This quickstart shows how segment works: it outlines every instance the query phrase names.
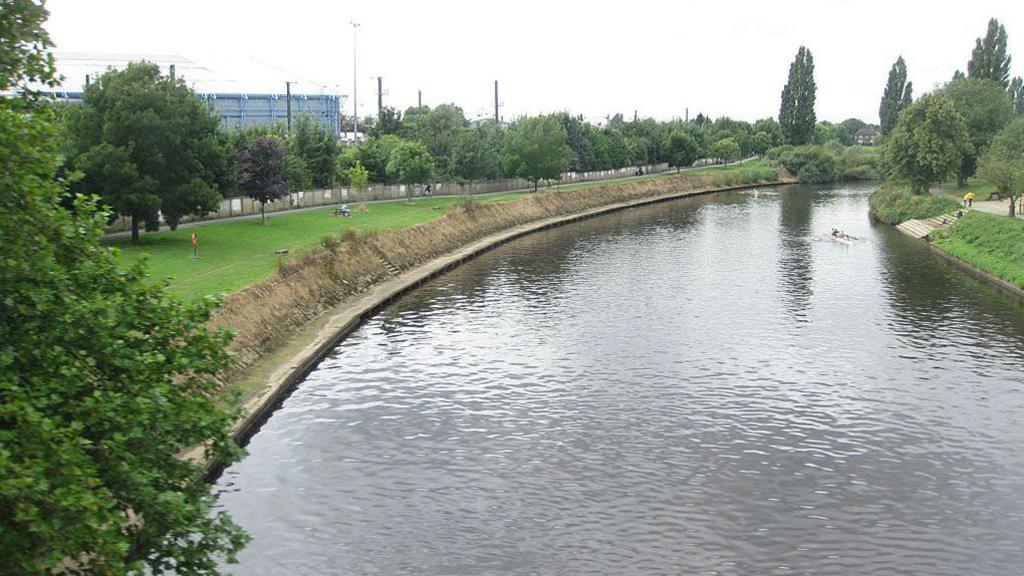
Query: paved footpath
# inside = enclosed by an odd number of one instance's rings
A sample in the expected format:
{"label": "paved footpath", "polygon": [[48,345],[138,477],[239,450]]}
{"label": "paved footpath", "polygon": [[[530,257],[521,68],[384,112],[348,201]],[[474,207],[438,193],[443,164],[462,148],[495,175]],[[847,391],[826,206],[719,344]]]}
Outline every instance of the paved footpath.
{"label": "paved footpath", "polygon": [[[990,201],[979,201],[975,200],[973,204],[973,209],[988,213],[1004,216],[1008,216],[1009,212],[1008,200]],[[1015,213],[1017,218],[1024,219],[1024,214],[1023,216],[1019,210]],[[1020,206],[1018,202],[1018,209]]]}

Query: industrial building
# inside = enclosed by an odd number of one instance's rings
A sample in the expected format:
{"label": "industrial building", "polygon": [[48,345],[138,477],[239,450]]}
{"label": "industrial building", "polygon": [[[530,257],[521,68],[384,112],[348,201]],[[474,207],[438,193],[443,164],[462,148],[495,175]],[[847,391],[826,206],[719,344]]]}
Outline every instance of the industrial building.
{"label": "industrial building", "polygon": [[60,87],[48,91],[55,98],[73,102],[81,99],[86,85],[108,69],[122,69],[130,62],[144,60],[157,64],[166,76],[173,70],[220,118],[224,127],[242,127],[252,125],[265,125],[287,122],[289,90],[293,120],[305,114],[335,134],[340,134],[341,109],[347,98],[334,87],[319,85],[269,65],[250,60],[231,64],[232,75],[223,75],[206,66],[180,56],[70,53],[55,53],[57,72],[63,79]]}

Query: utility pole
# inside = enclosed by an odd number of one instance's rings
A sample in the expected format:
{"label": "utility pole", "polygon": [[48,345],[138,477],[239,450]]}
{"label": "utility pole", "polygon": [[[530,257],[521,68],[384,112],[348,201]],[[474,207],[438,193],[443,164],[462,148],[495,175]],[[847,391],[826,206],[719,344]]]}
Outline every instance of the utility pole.
{"label": "utility pole", "polygon": [[421,108],[422,108],[422,90],[418,90],[418,107]]}
{"label": "utility pole", "polygon": [[383,109],[383,98],[382,77],[378,76],[377,78],[378,90],[378,120],[382,117]]}
{"label": "utility pole", "polygon": [[293,82],[291,81],[286,81],[286,109],[287,127],[287,131],[290,135],[292,121],[291,100],[291,92],[290,87]]}
{"label": "utility pole", "polygon": [[685,110],[685,121],[687,122],[689,121],[688,112],[688,107],[686,107]]}
{"label": "utility pole", "polygon": [[500,123],[499,112],[499,101],[498,82],[499,81],[495,80],[494,85],[494,117],[496,123]]}
{"label": "utility pole", "polygon": [[357,29],[361,25],[354,21],[350,21],[353,28],[353,140],[358,142],[358,116],[357,83],[357,46],[356,42],[357,36]]}

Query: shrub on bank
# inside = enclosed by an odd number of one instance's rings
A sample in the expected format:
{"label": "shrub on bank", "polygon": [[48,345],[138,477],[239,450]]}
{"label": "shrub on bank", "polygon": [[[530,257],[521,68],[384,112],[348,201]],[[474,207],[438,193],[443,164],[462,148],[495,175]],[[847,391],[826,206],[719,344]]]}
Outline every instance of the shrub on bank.
{"label": "shrub on bank", "polygon": [[905,189],[897,189],[884,185],[869,196],[870,213],[879,221],[892,225],[896,225],[911,219],[921,219],[936,216],[954,211],[960,206],[957,202],[947,198],[930,194],[916,195]]}
{"label": "shrub on bank", "polygon": [[823,145],[783,146],[770,150],[766,156],[799,177],[802,182],[816,184],[848,180],[879,180],[882,176],[880,157],[877,150],[860,146],[843,147],[835,142]]}
{"label": "shrub on bank", "polygon": [[1005,280],[1024,289],[1024,220],[974,211],[966,215],[950,228],[934,233],[933,243],[945,252],[982,270]]}

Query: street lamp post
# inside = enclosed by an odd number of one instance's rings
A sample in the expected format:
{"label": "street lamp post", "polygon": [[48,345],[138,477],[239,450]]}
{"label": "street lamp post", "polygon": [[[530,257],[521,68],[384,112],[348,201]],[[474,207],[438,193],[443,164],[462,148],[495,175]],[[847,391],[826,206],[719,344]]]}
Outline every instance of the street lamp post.
{"label": "street lamp post", "polygon": [[354,21],[350,21],[353,28],[353,141],[358,142],[358,121],[357,78],[357,51],[356,36],[357,30],[360,24]]}

